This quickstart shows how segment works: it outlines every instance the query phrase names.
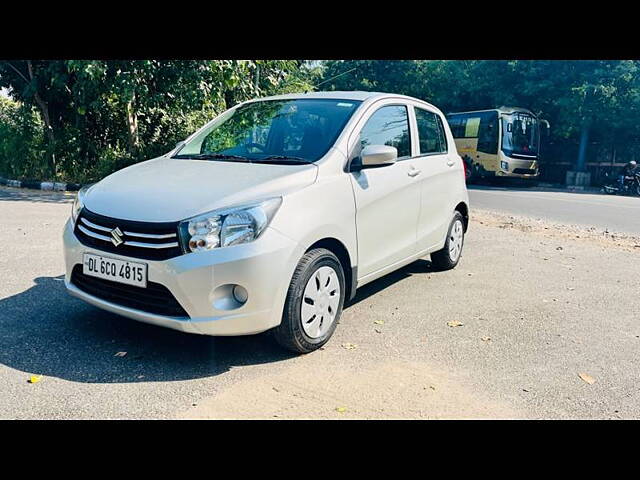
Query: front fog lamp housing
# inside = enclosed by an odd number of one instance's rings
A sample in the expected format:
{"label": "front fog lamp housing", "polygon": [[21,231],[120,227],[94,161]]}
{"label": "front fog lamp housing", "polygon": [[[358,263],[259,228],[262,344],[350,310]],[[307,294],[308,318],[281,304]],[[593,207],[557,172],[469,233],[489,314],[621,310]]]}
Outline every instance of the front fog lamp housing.
{"label": "front fog lamp housing", "polygon": [[501,169],[508,171],[509,167],[509,166],[508,162],[504,161],[501,161]]}
{"label": "front fog lamp housing", "polygon": [[250,242],[258,238],[270,222],[281,203],[282,199],[278,197],[252,204],[217,210],[183,221],[179,227],[180,238],[182,250],[186,253],[208,251],[215,248],[231,246]]}

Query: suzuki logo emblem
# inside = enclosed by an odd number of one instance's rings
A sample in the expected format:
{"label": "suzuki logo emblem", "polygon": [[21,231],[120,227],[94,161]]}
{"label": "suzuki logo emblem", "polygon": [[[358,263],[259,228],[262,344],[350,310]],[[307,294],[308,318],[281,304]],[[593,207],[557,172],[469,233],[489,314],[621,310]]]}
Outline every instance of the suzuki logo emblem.
{"label": "suzuki logo emblem", "polygon": [[117,226],[115,229],[111,230],[111,241],[116,247],[125,242],[122,239],[123,233]]}

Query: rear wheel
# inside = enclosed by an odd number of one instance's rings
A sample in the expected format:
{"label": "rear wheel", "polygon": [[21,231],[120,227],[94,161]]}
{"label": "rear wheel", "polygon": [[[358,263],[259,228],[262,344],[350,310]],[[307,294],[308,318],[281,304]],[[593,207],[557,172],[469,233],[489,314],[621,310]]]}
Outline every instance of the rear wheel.
{"label": "rear wheel", "polygon": [[332,252],[326,249],[319,248],[307,252],[300,260],[292,278],[288,291],[281,323],[273,332],[275,338],[281,346],[298,353],[308,353],[319,348],[329,340],[335,330],[342,311],[345,293],[345,279],[343,270],[339,260]]}
{"label": "rear wheel", "polygon": [[432,264],[439,270],[448,270],[453,268],[458,264],[463,246],[464,242],[464,220],[462,214],[456,211],[449,227],[446,241],[444,247],[440,250],[431,254]]}

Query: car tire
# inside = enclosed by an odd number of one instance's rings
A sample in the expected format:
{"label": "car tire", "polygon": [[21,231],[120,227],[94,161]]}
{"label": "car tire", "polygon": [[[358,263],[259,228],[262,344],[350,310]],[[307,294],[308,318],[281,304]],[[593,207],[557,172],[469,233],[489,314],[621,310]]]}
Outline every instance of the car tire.
{"label": "car tire", "polygon": [[460,259],[462,250],[464,243],[465,223],[462,214],[458,211],[456,211],[448,229],[445,243],[442,249],[431,254],[431,260],[434,267],[438,270],[449,270],[454,268],[458,263]]}
{"label": "car tire", "polygon": [[341,264],[337,257],[329,250],[322,248],[317,248],[306,253],[300,260],[294,272],[286,297],[281,324],[272,331],[276,340],[282,347],[297,353],[309,353],[323,346],[330,338],[335,330],[340,318],[345,298],[345,275]]}

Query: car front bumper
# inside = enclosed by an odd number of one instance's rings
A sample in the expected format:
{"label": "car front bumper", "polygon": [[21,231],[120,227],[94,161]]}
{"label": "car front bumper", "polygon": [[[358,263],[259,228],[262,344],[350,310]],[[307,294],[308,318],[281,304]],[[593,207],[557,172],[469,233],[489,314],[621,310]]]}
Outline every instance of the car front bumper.
{"label": "car front bumper", "polygon": [[[265,230],[258,240],[246,244],[216,249],[209,252],[186,254],[163,261],[144,260],[122,256],[88,247],[82,244],[73,232],[73,225],[70,219],[65,226],[63,236],[66,270],[65,285],[70,294],[102,309],[136,320],[186,332],[208,335],[242,335],[259,333],[280,324],[286,294],[296,265],[303,253],[297,243],[270,227]],[[91,295],[72,283],[71,272],[76,265],[83,265],[83,253],[93,253],[101,256],[146,263],[148,267],[148,281],[158,283],[167,288],[188,314],[189,318],[169,317],[131,308]],[[226,285],[240,285],[246,289],[248,297],[245,303],[235,308],[227,302],[219,302],[221,289]]]}

